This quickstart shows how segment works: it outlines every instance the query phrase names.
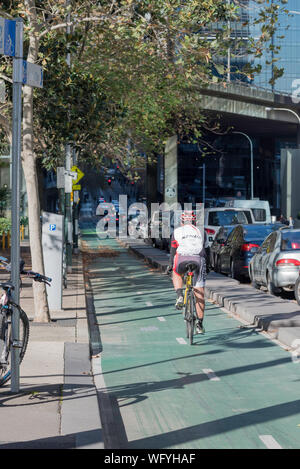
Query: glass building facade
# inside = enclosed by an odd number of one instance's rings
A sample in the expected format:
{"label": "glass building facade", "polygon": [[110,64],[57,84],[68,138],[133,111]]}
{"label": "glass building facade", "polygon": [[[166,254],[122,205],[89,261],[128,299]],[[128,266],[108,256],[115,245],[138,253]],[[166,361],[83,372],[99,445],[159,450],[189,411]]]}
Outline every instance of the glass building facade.
{"label": "glass building facade", "polygon": [[[251,162],[249,142],[245,136],[231,133],[222,136],[208,135],[204,137],[214,150],[205,156],[203,146],[181,143],[178,147],[178,198],[180,203],[189,202],[203,202],[203,176],[205,176],[205,198],[206,206],[213,204],[222,204],[226,198],[239,197],[247,199],[251,198],[251,176],[253,177],[254,195],[262,200],[269,200],[273,215],[280,215],[281,198],[280,187],[280,153],[282,148],[296,148],[296,135],[292,132],[287,133],[285,128],[276,127],[276,131],[264,132],[264,121],[244,121],[242,128],[238,114],[229,122],[233,129],[243,131],[251,138],[253,145],[253,175],[251,175]],[[278,59],[275,63],[278,68],[283,67],[285,71],[282,77],[278,78],[274,85],[270,84],[273,74],[273,63],[266,64],[272,59],[272,51],[258,59],[249,56],[246,52],[247,41],[249,37],[259,37],[259,26],[254,26],[254,18],[257,13],[257,7],[262,8],[262,3],[259,4],[251,0],[244,0],[240,13],[240,20],[230,24],[231,37],[242,40],[239,50],[231,50],[230,58],[231,80],[241,81],[277,92],[292,93],[293,89],[293,81],[300,78],[300,0],[289,0],[284,7],[294,13],[289,14],[283,13],[279,15],[279,26],[272,42],[273,47],[280,46],[279,53],[273,56]],[[261,73],[256,75],[251,82],[243,75],[237,72],[245,64],[250,62],[254,65],[261,65]],[[226,69],[227,58],[223,59]],[[278,0],[273,0],[273,3],[279,3]]]}
{"label": "glass building facade", "polygon": [[[254,85],[272,90],[291,94],[293,90],[293,81],[300,78],[300,4],[299,0],[289,0],[283,7],[291,13],[288,14],[283,12],[279,14],[277,29],[272,41],[269,45],[272,48],[280,47],[277,54],[271,51],[263,54],[261,58],[252,58],[244,54],[242,50],[233,52],[232,63],[231,65],[233,72],[236,67],[240,67],[247,62],[251,62],[255,65],[261,65],[261,73],[257,74],[252,82]],[[260,25],[254,25],[254,20],[257,15],[257,9],[263,6],[251,0],[243,1],[244,6],[241,10],[240,15],[240,21],[231,23],[231,34],[232,38],[242,38],[246,41],[249,36],[255,38],[259,36],[260,32]],[[283,68],[284,72],[283,76],[277,79],[274,84],[269,84],[274,75],[274,67],[273,63],[267,64],[266,61],[271,61],[276,58],[275,64],[277,68]],[[279,0],[273,0],[274,4],[282,5]],[[240,57],[234,57],[240,55]]]}

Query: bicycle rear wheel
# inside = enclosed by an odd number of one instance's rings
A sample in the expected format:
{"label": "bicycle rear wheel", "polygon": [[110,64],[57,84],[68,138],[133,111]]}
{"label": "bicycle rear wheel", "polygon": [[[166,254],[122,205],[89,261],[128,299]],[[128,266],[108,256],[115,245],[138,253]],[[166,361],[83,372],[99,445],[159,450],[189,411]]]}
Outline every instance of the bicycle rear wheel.
{"label": "bicycle rear wheel", "polygon": [[[5,316],[0,312],[0,338],[3,342],[5,347],[5,364],[0,365],[0,386],[4,385],[11,377],[11,350],[12,346],[11,321],[11,313],[8,313],[5,320]],[[20,317],[19,341],[20,353],[20,364],[23,359],[27,348],[29,337],[29,321],[27,316],[25,312],[18,306]]]}

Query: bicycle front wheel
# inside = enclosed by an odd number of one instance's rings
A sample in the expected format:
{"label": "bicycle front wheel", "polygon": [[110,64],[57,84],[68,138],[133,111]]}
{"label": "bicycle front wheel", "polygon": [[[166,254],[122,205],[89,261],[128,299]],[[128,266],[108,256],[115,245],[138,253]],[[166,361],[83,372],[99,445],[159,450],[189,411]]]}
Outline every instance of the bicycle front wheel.
{"label": "bicycle front wheel", "polygon": [[189,291],[187,298],[185,312],[186,327],[187,333],[187,337],[191,346],[193,342],[194,329],[195,325],[194,308],[193,293]]}
{"label": "bicycle front wheel", "polygon": [[[6,320],[3,320],[5,316],[0,314],[2,318],[0,322],[0,337],[3,342],[5,349],[4,357],[5,361],[0,366],[0,386],[4,385],[11,377],[11,357],[12,341],[11,318],[11,313],[6,315]],[[18,306],[20,316],[19,329],[19,338],[20,360],[20,364],[24,357],[27,348],[29,337],[29,321],[27,316],[25,312]]]}

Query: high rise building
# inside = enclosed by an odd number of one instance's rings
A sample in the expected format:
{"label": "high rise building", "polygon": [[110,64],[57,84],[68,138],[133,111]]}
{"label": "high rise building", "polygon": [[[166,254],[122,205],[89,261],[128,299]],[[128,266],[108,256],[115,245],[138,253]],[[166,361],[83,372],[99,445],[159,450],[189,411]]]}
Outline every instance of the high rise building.
{"label": "high rise building", "polygon": [[[257,86],[280,92],[289,93],[291,94],[293,90],[293,81],[300,78],[300,0],[289,0],[283,7],[291,13],[280,12],[279,15],[276,33],[269,44],[271,50],[268,52],[264,52],[261,58],[255,58],[248,56],[242,48],[239,51],[233,50],[230,60],[232,73],[231,80],[241,79],[250,83],[249,79],[240,75],[235,74],[236,68],[242,68],[245,63],[249,62],[255,65],[261,65],[261,73],[255,75],[254,80],[250,82]],[[259,38],[261,25],[255,25],[254,20],[257,15],[258,9],[262,9],[262,5],[252,0],[242,0],[243,7],[240,10],[240,16],[239,20],[231,23],[231,37],[235,39],[242,39],[246,45],[248,37]],[[274,75],[274,66],[284,69],[284,74],[276,80],[274,84],[270,83]],[[280,0],[270,0],[275,4],[282,5]],[[274,52],[279,46],[278,53]],[[277,59],[273,63],[272,59]]]}

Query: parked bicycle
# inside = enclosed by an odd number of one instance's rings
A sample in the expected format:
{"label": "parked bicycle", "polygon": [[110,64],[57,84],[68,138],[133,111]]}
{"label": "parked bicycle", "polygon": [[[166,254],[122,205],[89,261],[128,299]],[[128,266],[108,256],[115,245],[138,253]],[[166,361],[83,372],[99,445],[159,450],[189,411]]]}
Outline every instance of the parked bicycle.
{"label": "parked bicycle", "polygon": [[[0,299],[0,386],[6,383],[11,377],[11,352],[13,347],[20,348],[20,364],[24,357],[28,343],[29,337],[29,320],[23,309],[17,304],[12,301],[12,292],[15,288],[11,281],[0,282],[0,286],[4,291]],[[50,286],[52,279],[30,270],[25,272],[24,267],[24,261],[20,261],[20,275],[24,275],[38,282],[43,282]],[[17,342],[12,336],[12,322],[13,308],[16,308],[19,312],[20,321],[19,328],[19,339]],[[7,259],[3,257],[0,257],[0,264],[7,272],[11,272],[11,266]]]}

